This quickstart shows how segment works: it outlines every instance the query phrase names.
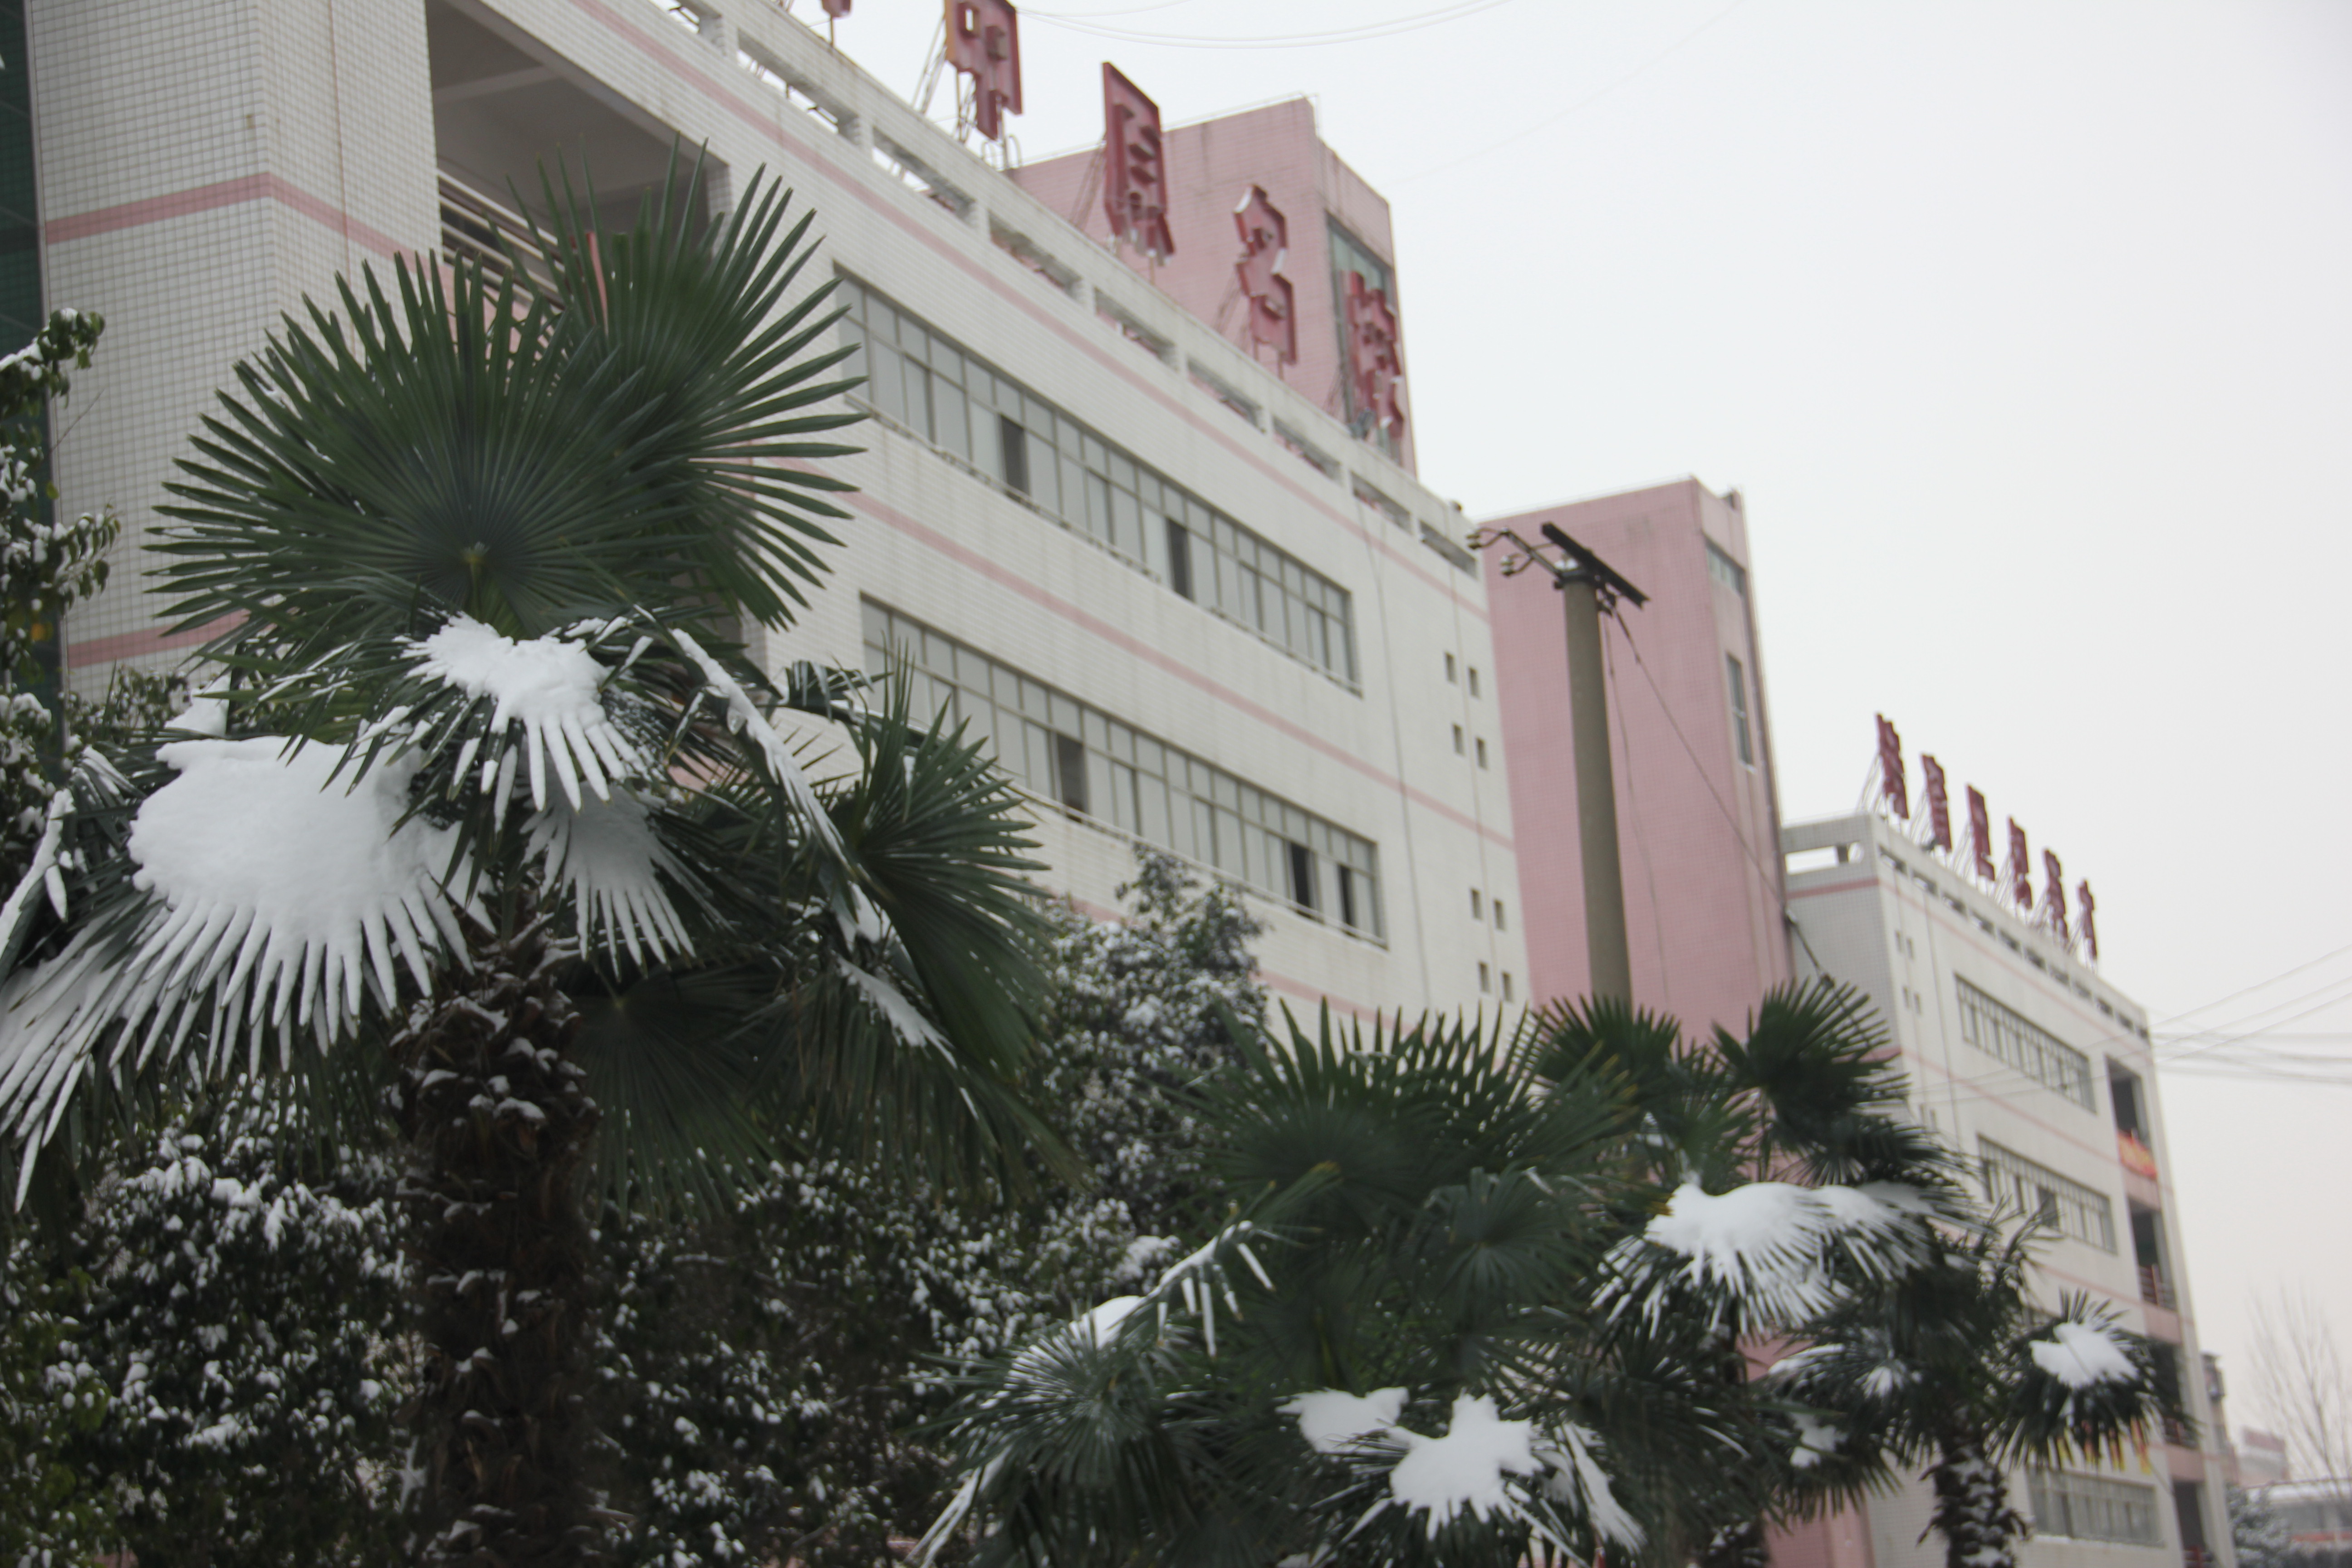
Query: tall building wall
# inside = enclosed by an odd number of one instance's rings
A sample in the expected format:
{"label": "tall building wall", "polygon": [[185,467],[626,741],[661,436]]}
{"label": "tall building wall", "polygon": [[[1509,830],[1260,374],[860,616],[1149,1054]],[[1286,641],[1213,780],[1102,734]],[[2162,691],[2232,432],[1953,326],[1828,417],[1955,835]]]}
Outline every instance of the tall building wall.
{"label": "tall building wall", "polygon": [[264,0],[188,8],[167,26],[135,8],[35,0],[36,94],[55,298],[106,312],[109,338],[76,392],[63,505],[116,504],[129,523],[110,595],[68,629],[72,679],[101,687],[114,662],[180,657],[142,573],[163,486],[215,389],[306,295],[327,300],[336,273],[457,242],[557,155],[586,156],[616,219],[680,144],[709,150],[712,213],[731,207],[762,166],[818,213],[811,279],[842,277],[860,310],[837,340],[860,345],[863,454],[826,465],[857,486],[830,583],[793,630],[761,641],[763,658],[867,664],[887,643],[919,653],[921,695],[980,726],[1034,797],[1049,882],[1097,911],[1112,908],[1139,840],[1164,843],[1253,890],[1273,926],[1259,950],[1279,996],[1362,1010],[1472,1003],[1525,977],[1518,932],[1467,917],[1467,893],[1518,904],[1509,800],[1500,773],[1428,748],[1402,717],[1444,700],[1443,660],[1491,665],[1486,588],[1455,536],[1460,517],[1320,407],[770,5],[704,7],[698,28],[649,0],[425,0],[420,6]]}
{"label": "tall building wall", "polygon": [[166,637],[163,607],[142,577],[143,553],[172,467],[236,360],[260,351],[283,313],[300,314],[307,298],[332,308],[334,277],[433,244],[432,140],[421,9],[340,0],[215,0],[168,8],[31,0],[27,8],[48,304],[102,311],[108,330],[90,367],[77,374],[56,453],[61,507],[73,513],[113,505],[126,523],[110,592],[72,618],[66,662],[86,686],[120,658],[161,663],[196,637]]}
{"label": "tall building wall", "polygon": [[[2012,1504],[2037,1526],[2020,1555],[2024,1568],[2171,1567],[2196,1547],[2226,1568],[2231,1560],[2222,1492],[2229,1456],[2199,1352],[2146,1012],[2035,926],[2021,921],[1962,874],[1875,814],[1792,825],[1782,835],[1802,973],[1825,973],[1861,989],[1886,1021],[1912,1090],[1912,1113],[1968,1161],[1987,1192],[2015,1214],[2046,1205],[2056,1225],[2039,1255],[2038,1287],[2053,1306],[2060,1291],[2084,1291],[2116,1307],[2126,1326],[2168,1349],[2195,1430],[2156,1434],[2119,1462],[2077,1454],[2036,1483],[2025,1473],[2012,1477]],[[1917,1543],[1931,1501],[1916,1482],[1865,1509],[1874,1568],[1933,1568],[1941,1546]]]}
{"label": "tall building wall", "polygon": [[[1697,1034],[1719,1024],[1738,1031],[1768,989],[1790,978],[1771,750],[1745,515],[1738,504],[1689,480],[1486,520],[1484,531],[1511,530],[1538,545],[1547,521],[1593,551],[1650,597],[1645,606],[1622,605],[1622,626],[1603,622],[1611,739],[1628,945],[1636,1002],[1674,1015]],[[1482,556],[1495,616],[1496,690],[1485,719],[1507,758],[1520,862],[1533,995],[1539,1000],[1584,995],[1590,977],[1563,610],[1550,576],[1539,568],[1504,577],[1509,545],[1496,542]]]}

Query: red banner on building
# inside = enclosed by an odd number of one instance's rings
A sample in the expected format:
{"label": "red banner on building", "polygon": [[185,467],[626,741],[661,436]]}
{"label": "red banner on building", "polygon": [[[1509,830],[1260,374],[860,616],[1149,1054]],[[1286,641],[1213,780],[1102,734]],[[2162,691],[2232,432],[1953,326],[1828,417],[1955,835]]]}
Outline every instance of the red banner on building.
{"label": "red banner on building", "polygon": [[1131,243],[1158,259],[1172,256],[1175,249],[1168,220],[1169,196],[1160,117],[1157,105],[1108,62],[1103,64],[1107,155],[1104,191],[1113,239]]}
{"label": "red banner on building", "polygon": [[1970,828],[1970,843],[1973,868],[1977,876],[1989,882],[1996,880],[1998,874],[1993,857],[1988,805],[1983,795],[1973,786],[1968,786],[1967,793]]}
{"label": "red banner on building", "polygon": [[1910,815],[1907,790],[1907,780],[1899,735],[1895,726],[1882,714],[1876,716],[1879,773],[1882,795],[1898,821],[1907,822]]}
{"label": "red banner on building", "polygon": [[1016,8],[1007,0],[948,0],[946,22],[946,57],[954,68],[972,82],[972,124],[984,139],[1002,140],[1003,116],[1023,111]]}
{"label": "red banner on building", "polygon": [[1954,844],[1945,771],[1934,756],[1922,753],[1923,776],[1929,818],[1930,836],[1927,846],[1931,850],[1950,848]]}
{"label": "red banner on building", "polygon": [[2045,874],[2044,905],[2054,930],[2062,942],[2071,943],[2072,939],[2069,925],[2061,862],[2054,853],[2045,849],[2042,853],[2042,862]]}
{"label": "red banner on building", "polygon": [[2010,857],[2007,869],[2010,879],[2009,895],[2021,910],[2030,910],[2033,905],[2033,894],[2031,879],[2031,858],[2025,831],[2011,817],[2008,822]]}
{"label": "red banner on building", "polygon": [[1270,201],[1262,187],[1253,184],[1234,216],[1243,247],[1236,269],[1249,313],[1251,342],[1275,347],[1280,363],[1294,363],[1298,359],[1294,288],[1286,276],[1286,218]]}

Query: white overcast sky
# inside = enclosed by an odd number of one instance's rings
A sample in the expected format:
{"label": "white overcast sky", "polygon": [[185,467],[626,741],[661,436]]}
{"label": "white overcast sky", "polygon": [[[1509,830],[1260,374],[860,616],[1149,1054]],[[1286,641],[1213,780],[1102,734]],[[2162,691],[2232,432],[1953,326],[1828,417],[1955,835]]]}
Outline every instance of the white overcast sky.
{"label": "white overcast sky", "polygon": [[[2017,820],[2097,891],[2105,973],[2170,1028],[2248,1021],[2320,1038],[2271,1043],[2352,1059],[2352,851],[2347,848],[2352,574],[2352,4],[2308,3],[1829,4],[1773,0],[1067,0],[1023,14],[1026,153],[1039,158],[1099,139],[1099,61],[1113,59],[1179,123],[1280,97],[1312,95],[1325,140],[1393,205],[1406,355],[1423,479],[1476,517],[1688,475],[1746,493],[1777,762],[1790,818],[1850,810],[1868,776],[1874,711]],[[2352,1127],[2352,1088],[2172,1074],[2163,1087],[2199,1321],[2235,1378],[2234,1419],[2250,1421],[2248,1307],[2257,1291],[2300,1285],[2330,1298],[2339,1342],[2352,1352],[2352,1211],[2337,1184]],[[859,0],[839,46],[901,94],[917,88],[939,7],[919,0]],[[1077,30],[1224,40],[1368,31],[1291,47],[1197,47]]]}

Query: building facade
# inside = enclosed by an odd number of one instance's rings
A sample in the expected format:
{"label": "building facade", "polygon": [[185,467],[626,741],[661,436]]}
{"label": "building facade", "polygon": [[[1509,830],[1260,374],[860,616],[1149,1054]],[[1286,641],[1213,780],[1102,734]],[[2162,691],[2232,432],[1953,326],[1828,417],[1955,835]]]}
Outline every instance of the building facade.
{"label": "building facade", "polygon": [[[1912,1091],[1911,1112],[1979,1171],[1987,1194],[2014,1215],[2042,1214],[2050,1228],[2038,1262],[2044,1292],[2084,1291],[2116,1307],[2126,1327],[2150,1338],[2194,1426],[2167,1429],[2116,1463],[2088,1453],[2011,1477],[2012,1505],[2035,1525],[2020,1560],[2031,1568],[2233,1563],[2224,1494],[2230,1457],[2195,1333],[2146,1011],[2106,982],[2044,922],[2023,919],[1957,865],[1876,811],[1789,826],[1782,834],[1800,974],[1826,973],[1860,989],[1885,1020]],[[1846,1568],[1931,1568],[1942,1548],[1920,1543],[1932,1500],[1917,1481],[1808,1535],[1790,1558]]]}
{"label": "building facade", "polygon": [[[1470,728],[1487,711],[1448,671],[1493,666],[1486,584],[1461,544],[1458,515],[1333,412],[893,94],[780,7],[603,0],[434,0],[365,7],[293,0],[185,5],[163,20],[139,8],[31,0],[29,79],[48,302],[103,311],[108,338],[75,388],[73,435],[58,458],[62,506],[113,505],[126,521],[112,590],[68,628],[69,679],[95,689],[116,663],[169,663],[204,635],[173,632],[142,570],[166,481],[236,359],[261,351],[282,314],[333,300],[335,278],[435,252],[497,258],[495,238],[556,159],[585,160],[608,217],[625,219],[680,146],[709,149],[708,217],[723,215],[762,168],[818,213],[814,276],[839,279],[866,451],[830,466],[857,487],[829,589],[761,655],[875,667],[893,649],[912,659],[920,698],[971,723],[1033,796],[1051,884],[1097,912],[1111,908],[1139,842],[1166,847],[1251,889],[1272,923],[1258,950],[1278,996],[1356,1010],[1457,1005],[1518,994],[1527,972],[1508,794],[1499,767],[1431,743],[1420,731],[1449,710]],[[1379,230],[1359,181],[1297,221]],[[1281,179],[1295,145],[1214,174],[1228,189]]]}
{"label": "building facade", "polygon": [[1792,977],[1778,837],[1779,809],[1746,517],[1738,492],[1718,497],[1695,479],[1483,520],[1484,569],[1494,614],[1496,699],[1517,832],[1532,996],[1539,1001],[1585,995],[1590,980],[1564,611],[1551,577],[1540,569],[1505,574],[1514,551],[1506,531],[1540,547],[1546,523],[1587,547],[1648,596],[1646,605],[1622,604],[1602,635],[1627,945],[1635,1003],[1675,1016],[1698,1038],[1718,1025],[1740,1032],[1767,991]]}

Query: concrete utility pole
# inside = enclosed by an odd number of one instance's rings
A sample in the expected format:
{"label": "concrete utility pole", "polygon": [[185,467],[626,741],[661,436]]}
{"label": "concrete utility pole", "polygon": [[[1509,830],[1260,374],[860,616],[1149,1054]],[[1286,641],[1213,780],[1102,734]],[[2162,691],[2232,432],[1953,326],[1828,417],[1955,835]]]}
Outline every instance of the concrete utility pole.
{"label": "concrete utility pole", "polygon": [[1574,754],[1591,995],[1633,1002],[1609,724],[1607,689],[1601,624],[1621,599],[1644,605],[1647,596],[1591,552],[1549,522],[1540,531],[1563,559],[1551,562],[1515,532],[1507,530],[1474,542],[1481,545],[1507,537],[1519,552],[1503,567],[1504,576],[1515,575],[1531,563],[1545,567],[1562,596],[1570,700],[1570,734]]}

